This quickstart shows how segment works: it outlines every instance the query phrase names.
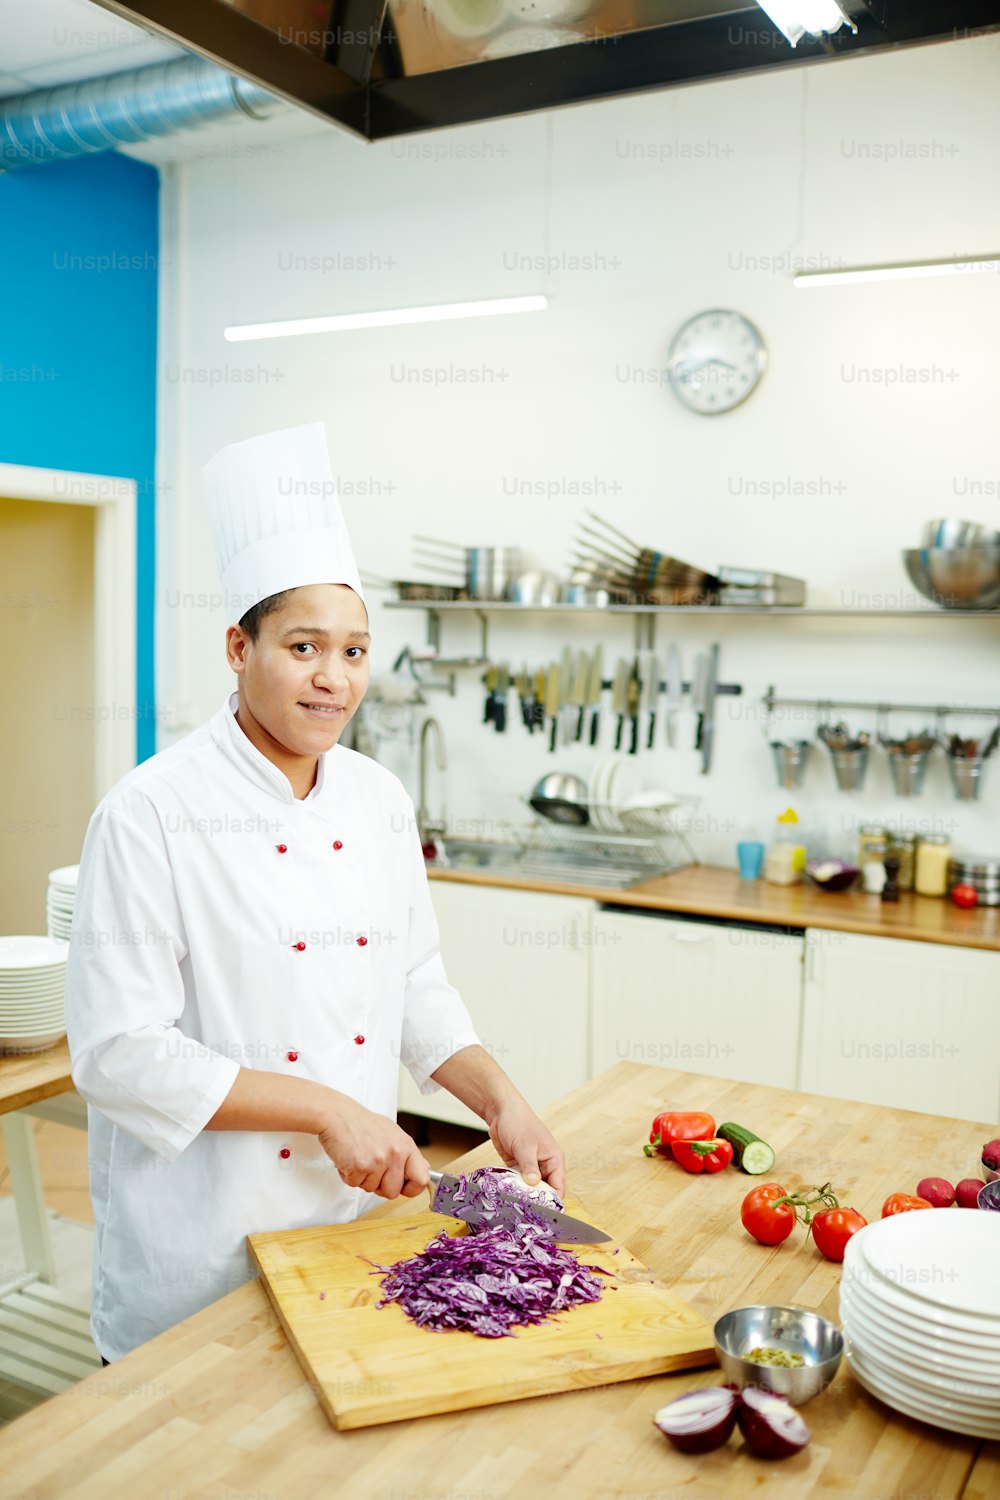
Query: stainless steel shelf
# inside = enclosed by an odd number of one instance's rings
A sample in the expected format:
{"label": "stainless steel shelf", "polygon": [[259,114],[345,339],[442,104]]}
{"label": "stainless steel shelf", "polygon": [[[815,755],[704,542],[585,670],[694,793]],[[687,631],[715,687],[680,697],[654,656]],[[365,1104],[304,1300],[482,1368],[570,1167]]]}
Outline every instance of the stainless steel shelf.
{"label": "stainless steel shelf", "polygon": [[972,610],[921,608],[897,610],[828,608],[799,606],[674,606],[640,605],[576,606],[567,604],[543,605],[524,605],[509,601],[467,600],[435,602],[434,601],[385,601],[385,608],[398,610],[415,609],[433,613],[478,613],[601,615],[615,614],[630,616],[640,615],[773,617],[849,619],[854,618],[921,619],[961,618],[972,619],[1000,619],[1000,610]]}

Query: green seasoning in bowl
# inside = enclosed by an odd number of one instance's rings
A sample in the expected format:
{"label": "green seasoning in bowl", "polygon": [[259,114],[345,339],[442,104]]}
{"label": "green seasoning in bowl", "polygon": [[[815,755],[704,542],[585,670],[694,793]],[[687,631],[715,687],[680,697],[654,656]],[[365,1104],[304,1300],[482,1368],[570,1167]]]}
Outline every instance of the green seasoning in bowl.
{"label": "green seasoning in bowl", "polygon": [[746,1352],[742,1357],[749,1362],[765,1366],[789,1368],[802,1367],[805,1363],[803,1356],[798,1353],[772,1347],[756,1347]]}

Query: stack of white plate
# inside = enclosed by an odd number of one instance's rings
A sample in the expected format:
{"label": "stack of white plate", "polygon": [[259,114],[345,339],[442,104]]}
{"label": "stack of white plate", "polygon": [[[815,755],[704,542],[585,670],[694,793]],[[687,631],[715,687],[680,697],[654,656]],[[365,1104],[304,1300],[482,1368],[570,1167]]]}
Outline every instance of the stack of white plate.
{"label": "stack of white plate", "polygon": [[1000,1433],[1000,1213],[953,1208],[905,1212],[871,1224],[848,1240],[840,1291],[840,1311],[849,1365],[862,1386],[899,1412],[951,1431],[994,1440]]}
{"label": "stack of white plate", "polygon": [[68,946],[49,936],[0,936],[0,1053],[25,1053],[38,1051],[52,1045],[65,1034],[64,993]]}
{"label": "stack of white plate", "polygon": [[47,924],[49,936],[63,942],[69,942],[79,865],[57,868],[49,873],[47,897]]}

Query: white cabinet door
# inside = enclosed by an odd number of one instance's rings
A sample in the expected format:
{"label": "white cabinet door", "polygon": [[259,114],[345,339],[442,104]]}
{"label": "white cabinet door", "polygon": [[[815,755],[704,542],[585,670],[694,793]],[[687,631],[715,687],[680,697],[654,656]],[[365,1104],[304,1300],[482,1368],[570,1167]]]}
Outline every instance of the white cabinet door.
{"label": "white cabinet door", "polygon": [[797,1086],[804,939],[797,935],[666,917],[599,910],[594,917],[592,947],[593,1024],[593,1067],[596,1074],[624,1059],[785,1088]]}
{"label": "white cabinet door", "polygon": [[[430,888],[439,926],[441,951],[448,977],[463,997],[483,1044],[536,1110],[540,1109],[589,1078],[589,939],[593,902],[573,897],[433,880]],[[480,1118],[443,1089],[431,1096],[422,1096],[406,1070],[402,1068],[398,1108],[429,1117],[484,1128]]]}
{"label": "white cabinet door", "polygon": [[801,1087],[805,1090],[889,1106],[990,1122],[1000,1119],[1000,953],[937,944],[812,930],[808,931]]}

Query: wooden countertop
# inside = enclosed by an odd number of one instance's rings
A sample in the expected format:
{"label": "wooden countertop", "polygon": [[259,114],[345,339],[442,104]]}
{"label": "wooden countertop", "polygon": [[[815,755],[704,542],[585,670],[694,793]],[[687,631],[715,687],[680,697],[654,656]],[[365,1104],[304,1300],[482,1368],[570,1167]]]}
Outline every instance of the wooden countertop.
{"label": "wooden countertop", "polygon": [[573,895],[603,903],[801,928],[810,927],[1000,951],[1000,908],[957,909],[950,900],[903,893],[898,904],[883,903],[880,897],[853,890],[839,893],[824,892],[810,882],[787,887],[771,885],[763,880],[743,881],[735,870],[707,865],[695,865],[622,889],[492,874],[488,871],[428,869],[429,879]]}
{"label": "wooden countertop", "polygon": [[0,1056],[0,1114],[19,1109],[44,1099],[70,1091],[73,1087],[67,1041],[64,1037],[59,1043],[43,1052],[25,1055]]}
{"label": "wooden countertop", "polygon": [[[535,1497],[566,1499],[695,1494],[702,1500],[738,1500],[762,1490],[793,1500],[819,1495],[980,1500],[997,1491],[1000,1446],[945,1433],[895,1414],[862,1391],[844,1362],[830,1390],[803,1409],[813,1440],[805,1452],[777,1465],[752,1458],[736,1436],[717,1453],[693,1458],[678,1454],[652,1426],[652,1413],[687,1388],[721,1380],[712,1370],[660,1377],[353,1432],[335,1432],[319,1407],[260,1284],[251,1282],[0,1432],[0,1500],[28,1495],[73,1500],[111,1496],[208,1497],[237,1494],[296,1500],[342,1495],[358,1500]],[[638,1257],[710,1319],[750,1302],[795,1302],[837,1319],[840,1267],[821,1258],[802,1232],[776,1250],[757,1246],[739,1226],[739,1208],[749,1180],[734,1172],[698,1178],[639,1150],[654,1112],[668,1102],[679,1108],[711,1107],[717,1118],[743,1120],[773,1143],[779,1160],[775,1178],[788,1188],[830,1178],[846,1200],[873,1218],[889,1190],[911,1188],[929,1169],[960,1177],[972,1172],[987,1126],[623,1063],[566,1096],[545,1115],[565,1147],[572,1185],[596,1222],[621,1236]],[[375,1216],[425,1213],[414,1201],[400,1200],[375,1210]],[[460,1159],[465,1167],[496,1160],[488,1144]]]}

